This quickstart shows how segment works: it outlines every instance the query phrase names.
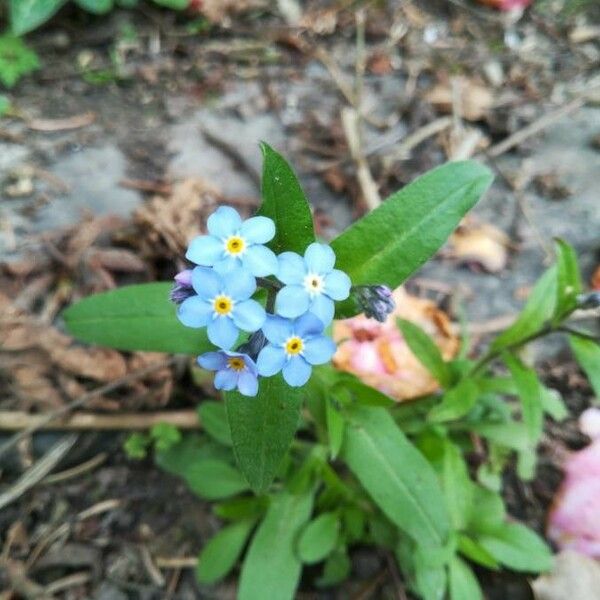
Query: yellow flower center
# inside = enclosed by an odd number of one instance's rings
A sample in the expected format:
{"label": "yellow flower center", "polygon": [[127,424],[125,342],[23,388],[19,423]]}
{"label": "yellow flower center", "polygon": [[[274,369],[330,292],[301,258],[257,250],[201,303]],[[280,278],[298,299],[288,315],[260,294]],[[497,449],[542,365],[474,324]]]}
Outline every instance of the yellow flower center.
{"label": "yellow flower center", "polygon": [[237,372],[242,371],[244,370],[246,366],[243,359],[238,357],[232,357],[228,359],[228,367],[233,370]]}
{"label": "yellow flower center", "polygon": [[233,301],[227,296],[221,295],[216,297],[213,301],[213,307],[215,312],[220,315],[226,315],[230,313],[233,307]]}
{"label": "yellow flower center", "polygon": [[311,296],[319,294],[323,292],[324,283],[323,278],[319,275],[310,273],[304,277],[304,285],[305,289]]}
{"label": "yellow flower center", "polygon": [[238,255],[244,252],[246,248],[246,244],[244,239],[239,236],[231,236],[226,240],[225,245],[226,251],[231,255]]}
{"label": "yellow flower center", "polygon": [[290,355],[296,355],[302,352],[304,347],[304,344],[302,339],[296,336],[290,338],[286,341],[285,348],[286,353]]}

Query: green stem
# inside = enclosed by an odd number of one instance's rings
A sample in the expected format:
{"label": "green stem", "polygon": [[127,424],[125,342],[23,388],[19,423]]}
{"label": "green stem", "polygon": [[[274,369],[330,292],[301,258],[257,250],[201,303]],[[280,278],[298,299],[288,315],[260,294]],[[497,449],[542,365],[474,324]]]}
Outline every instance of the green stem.
{"label": "green stem", "polygon": [[284,286],[280,282],[271,280],[267,278],[261,277],[256,277],[256,279],[258,286],[270,290],[278,291]]}

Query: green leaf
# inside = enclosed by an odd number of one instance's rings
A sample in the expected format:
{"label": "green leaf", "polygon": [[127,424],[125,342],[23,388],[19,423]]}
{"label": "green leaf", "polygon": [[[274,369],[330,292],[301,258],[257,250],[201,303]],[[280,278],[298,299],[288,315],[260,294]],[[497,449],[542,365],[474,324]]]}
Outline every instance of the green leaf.
{"label": "green leaf", "polygon": [[11,108],[11,103],[8,97],[2,94],[0,94],[0,118],[1,118],[7,114]]}
{"label": "green leaf", "polygon": [[499,568],[498,563],[491,554],[480,545],[480,544],[464,534],[459,534],[458,539],[458,549],[460,553],[474,562],[490,569],[496,570]]}
{"label": "green leaf", "polygon": [[[476,203],[492,182],[492,174],[485,166],[472,161],[465,161],[446,164],[425,174],[390,197],[379,207],[352,225],[331,243],[337,257],[336,267],[346,272],[350,277],[354,285],[385,284],[394,289],[404,281],[431,257],[444,243],[463,217]],[[357,313],[353,301],[346,301],[338,311],[338,316],[350,316]]]}
{"label": "green leaf", "polygon": [[574,355],[578,363],[586,374],[594,393],[597,399],[600,399],[600,344],[592,340],[574,335],[569,335],[569,342]]}
{"label": "green leaf", "polygon": [[484,533],[491,530],[495,530],[503,524],[506,516],[506,512],[503,500],[500,494],[474,484],[472,491],[472,504],[467,526],[467,531],[478,533]]}
{"label": "green leaf", "polygon": [[449,387],[452,382],[452,374],[439,349],[435,342],[417,325],[409,321],[402,319],[398,319],[397,322],[404,338],[410,349],[415,356],[440,384],[444,388]]}
{"label": "green leaf", "polygon": [[[40,66],[37,54],[32,50],[19,38],[13,35],[7,34],[0,36],[0,83],[8,88],[12,88],[22,77],[38,69]],[[4,106],[6,111],[9,106]],[[6,100],[5,96],[1,96]]]}
{"label": "green leaf", "polygon": [[470,425],[470,429],[474,432],[502,446],[521,452],[530,449],[530,444],[528,432],[526,426],[521,422],[507,421],[509,422],[489,423],[481,423]]}
{"label": "green leaf", "polygon": [[100,15],[108,13],[112,9],[114,4],[113,0],[74,0],[78,5],[85,10],[94,14]]}
{"label": "green leaf", "polygon": [[181,433],[174,425],[164,422],[153,425],[150,431],[150,436],[155,442],[156,449],[160,451],[167,450],[181,441],[182,437]]}
{"label": "green leaf", "polygon": [[292,251],[303,254],[307,246],[315,241],[315,237],[312,216],[308,202],[297,178],[291,167],[283,157],[267,144],[263,142],[261,148],[264,157],[261,192],[263,201],[258,214],[272,219],[276,225],[276,234],[273,240],[267,245],[277,253],[285,251]]}
{"label": "green leaf", "polygon": [[472,505],[472,496],[473,484],[470,478],[466,464],[458,447],[449,440],[445,440],[442,470],[442,479],[445,496],[452,525],[455,530],[460,530],[464,528],[468,520]]}
{"label": "green leaf", "polygon": [[241,600],[255,600],[266,597],[270,600],[293,600],[299,580],[302,566],[295,552],[295,542],[300,531],[310,517],[313,504],[313,489],[297,495],[285,491],[273,497],[265,517],[254,535],[242,567],[237,598]]}
{"label": "green leaf", "polygon": [[338,515],[332,512],[323,513],[306,525],[300,536],[298,544],[298,552],[301,560],[305,563],[310,564],[322,561],[332,552],[336,545],[338,539],[340,527],[340,521]]}
{"label": "green leaf", "polygon": [[166,283],[151,283],[127,286],[88,297],[66,309],[63,313],[67,330],[72,335],[82,341],[123,350],[199,354],[213,348],[207,338],[205,329],[194,329],[183,326],[177,319],[175,306],[169,301],[169,294],[172,284]]}
{"label": "green leaf", "polygon": [[425,458],[407,439],[386,410],[381,408],[354,407],[348,411],[349,417],[342,454],[350,469],[373,499],[392,522],[415,539],[426,545],[443,545],[449,532],[449,520],[441,490],[435,473]]}
{"label": "green leaf", "polygon": [[233,520],[256,519],[263,516],[267,509],[269,502],[267,496],[253,496],[236,497],[220,503],[214,507],[214,511],[215,515],[224,520]]}
{"label": "green leaf", "polygon": [[549,415],[555,422],[561,422],[569,417],[570,413],[560,393],[556,390],[547,388],[543,385],[541,398],[543,411]]}
{"label": "green leaf", "polygon": [[504,524],[494,531],[480,536],[478,541],[491,555],[504,565],[516,571],[525,572],[538,572],[549,571],[552,567],[552,553],[544,541],[533,531],[521,524],[516,523]]}
{"label": "green leaf", "polygon": [[451,600],[483,600],[484,597],[479,583],[472,570],[464,561],[455,556],[449,563],[449,591]]}
{"label": "green leaf", "polygon": [[204,547],[199,556],[196,571],[197,578],[200,583],[211,584],[218,582],[226,576],[235,565],[242,552],[245,544],[255,523],[255,519],[247,519],[238,521],[220,530]]}
{"label": "green leaf", "polygon": [[316,582],[319,587],[324,587],[336,585],[342,582],[349,576],[351,568],[351,562],[347,553],[346,548],[340,548],[330,554],[324,564],[322,576]]}
{"label": "green leaf", "polygon": [[327,398],[325,405],[326,409],[326,419],[328,434],[328,438],[331,458],[335,460],[340,450],[343,442],[345,422],[341,414],[335,405],[331,398]]}
{"label": "green leaf", "polygon": [[146,435],[138,432],[132,433],[134,434],[129,435],[123,446],[124,449],[128,457],[132,459],[142,459],[146,457],[148,445],[150,444],[150,438]]}
{"label": "green leaf", "polygon": [[235,456],[242,471],[255,492],[260,493],[265,492],[276,475],[277,470],[293,439],[299,420],[303,392],[298,388],[290,388],[280,375],[261,379],[258,393],[255,398],[249,398],[236,392],[225,392],[227,412]]}
{"label": "green leaf", "polygon": [[189,4],[191,0],[153,0],[155,4],[168,8],[175,10],[182,10],[186,8]]}
{"label": "green leaf", "polygon": [[506,353],[503,358],[515,382],[522,406],[523,420],[527,428],[530,441],[535,444],[538,440],[542,432],[543,424],[542,386],[535,371],[527,366],[519,359],[515,356]]}
{"label": "green leaf", "polygon": [[232,445],[231,435],[227,415],[225,404],[221,402],[204,400],[198,407],[198,412],[201,424],[206,433],[218,442],[224,445],[228,446]]}
{"label": "green leaf", "polygon": [[11,27],[14,34],[21,35],[33,30],[42,24],[55,14],[62,5],[65,4],[66,0],[9,0],[9,11]]}
{"label": "green leaf", "polygon": [[577,306],[577,297],[582,291],[582,284],[576,254],[573,248],[561,239],[556,241],[557,253],[557,296],[554,320],[555,323],[559,323],[564,317],[572,312]]}
{"label": "green leaf", "polygon": [[216,500],[229,497],[249,489],[247,482],[241,473],[231,465],[226,462],[215,459],[203,459],[205,460],[188,465],[183,475],[188,485],[192,491],[200,496],[209,500]]}
{"label": "green leaf", "polygon": [[451,388],[445,392],[440,403],[432,408],[428,415],[428,420],[439,423],[457,419],[465,415],[470,412],[477,402],[479,394],[479,391],[476,382],[472,379],[468,378],[460,381],[455,387]]}
{"label": "green leaf", "polygon": [[538,331],[551,319],[555,309],[556,303],[557,277],[557,267],[554,265],[545,272],[536,283],[523,309],[514,323],[496,338],[491,345],[491,350],[498,350],[519,343]]}

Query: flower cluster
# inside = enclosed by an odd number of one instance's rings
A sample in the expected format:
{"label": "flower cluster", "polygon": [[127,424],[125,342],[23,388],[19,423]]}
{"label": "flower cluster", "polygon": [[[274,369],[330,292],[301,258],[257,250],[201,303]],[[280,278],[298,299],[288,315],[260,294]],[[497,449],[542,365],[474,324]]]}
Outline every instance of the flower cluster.
{"label": "flower cluster", "polygon": [[[351,285],[349,276],[334,267],[336,255],[329,246],[319,243],[310,243],[303,256],[293,252],[284,252],[277,257],[265,244],[275,237],[275,223],[267,217],[256,216],[243,221],[235,209],[223,206],[207,219],[208,235],[198,236],[189,245],[186,258],[197,266],[177,274],[170,299],[178,305],[177,317],[186,327],[206,328],[208,339],[220,350],[206,353],[197,359],[201,367],[216,372],[214,383],[217,389],[234,390],[251,397],[257,394],[259,376],[269,377],[281,372],[285,381],[292,387],[302,386],[309,380],[313,366],[330,361],[337,346],[324,332],[334,318],[334,303],[349,297]],[[269,314],[258,301],[253,298],[259,287],[267,289],[267,306],[274,314]],[[252,335],[234,350],[242,332]]]}

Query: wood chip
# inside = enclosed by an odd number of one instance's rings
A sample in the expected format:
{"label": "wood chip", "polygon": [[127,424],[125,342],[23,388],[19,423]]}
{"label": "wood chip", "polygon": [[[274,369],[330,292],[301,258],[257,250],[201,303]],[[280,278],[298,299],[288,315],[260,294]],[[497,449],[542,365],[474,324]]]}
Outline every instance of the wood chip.
{"label": "wood chip", "polygon": [[66,118],[56,119],[33,119],[27,122],[28,128],[35,131],[44,132],[50,132],[67,131],[77,129],[88,126],[94,122],[96,118],[96,114],[90,111],[81,114]]}

